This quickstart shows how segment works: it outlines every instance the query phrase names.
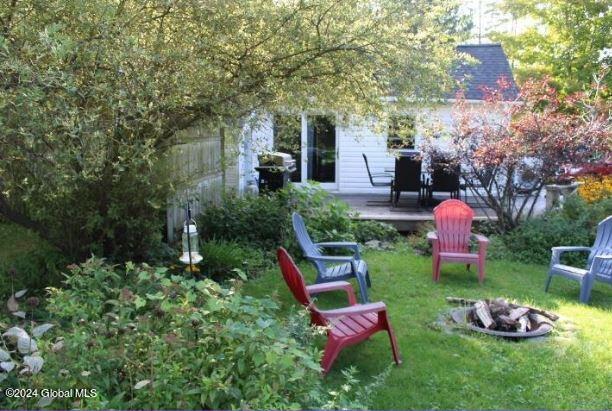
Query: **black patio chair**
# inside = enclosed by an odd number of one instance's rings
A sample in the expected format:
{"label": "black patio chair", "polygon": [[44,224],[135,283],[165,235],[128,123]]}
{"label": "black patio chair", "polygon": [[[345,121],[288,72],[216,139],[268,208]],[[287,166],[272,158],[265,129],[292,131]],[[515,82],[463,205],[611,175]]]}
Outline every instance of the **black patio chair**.
{"label": "black patio chair", "polygon": [[[367,157],[363,152],[362,155],[365,162],[366,168],[370,182],[373,187],[390,187],[390,200],[383,203],[387,204],[392,202],[393,193],[392,189],[393,185],[393,176],[388,173],[372,173],[370,169]],[[376,201],[369,201],[369,203],[372,202],[376,203]]]}
{"label": "black patio chair", "polygon": [[422,202],[424,193],[425,182],[422,176],[421,169],[422,164],[421,160],[411,156],[402,156],[395,159],[395,174],[394,183],[392,189],[393,195],[393,206],[396,207],[399,201],[400,196],[402,192],[417,192],[417,206],[420,206]]}
{"label": "black patio chair", "polygon": [[450,198],[460,199],[460,192],[461,188],[460,179],[460,165],[453,165],[442,161],[434,163],[432,168],[431,181],[427,183],[428,199],[430,203],[432,201],[434,192],[446,192],[450,193]]}

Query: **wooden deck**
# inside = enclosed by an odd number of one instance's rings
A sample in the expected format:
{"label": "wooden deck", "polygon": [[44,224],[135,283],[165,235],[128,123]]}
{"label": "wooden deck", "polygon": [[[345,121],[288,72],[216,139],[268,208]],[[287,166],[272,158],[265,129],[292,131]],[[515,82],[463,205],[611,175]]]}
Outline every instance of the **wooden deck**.
{"label": "wooden deck", "polygon": [[[433,221],[433,206],[421,207],[417,207],[416,195],[402,194],[398,207],[394,208],[390,204],[388,195],[376,194],[354,194],[332,193],[335,196],[341,199],[350,205],[350,207],[359,213],[358,218],[364,220],[374,220],[392,224],[400,231],[413,231],[417,228],[418,224],[429,221]],[[468,203],[475,211],[475,220],[479,221],[496,218],[492,210],[479,206],[475,198],[468,197]],[[434,196],[434,203],[442,201],[449,197],[438,197]]]}

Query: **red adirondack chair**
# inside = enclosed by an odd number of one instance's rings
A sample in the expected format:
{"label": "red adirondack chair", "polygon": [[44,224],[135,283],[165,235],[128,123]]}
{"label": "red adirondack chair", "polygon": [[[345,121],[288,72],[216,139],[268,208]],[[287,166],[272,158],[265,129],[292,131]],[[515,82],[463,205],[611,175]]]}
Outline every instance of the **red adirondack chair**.
{"label": "red adirondack chair", "polygon": [[[486,252],[489,241],[484,235],[470,233],[474,212],[468,205],[458,199],[452,199],[444,201],[434,209],[434,217],[437,231],[427,233],[428,240],[433,243],[433,280],[437,282],[440,278],[440,267],[442,262],[466,263],[469,270],[471,264],[477,264],[479,281],[481,284],[485,277],[485,266]],[[478,253],[470,253],[470,239],[475,238],[478,243]]]}
{"label": "red adirondack chair", "polygon": [[[279,248],[276,253],[284,279],[296,300],[310,311],[312,325],[328,327],[327,335],[328,339],[325,347],[321,365],[324,373],[328,372],[341,350],[346,347],[362,341],[378,331],[387,331],[390,339],[394,361],[399,365],[401,360],[393,330],[389,322],[386,305],[382,302],[363,304],[357,304],[353,288],[351,284],[345,281],[337,281],[306,286],[305,282],[301,273],[291,257],[284,248]],[[335,290],[344,290],[348,297],[349,307],[330,310],[319,310],[311,299],[311,295]]]}

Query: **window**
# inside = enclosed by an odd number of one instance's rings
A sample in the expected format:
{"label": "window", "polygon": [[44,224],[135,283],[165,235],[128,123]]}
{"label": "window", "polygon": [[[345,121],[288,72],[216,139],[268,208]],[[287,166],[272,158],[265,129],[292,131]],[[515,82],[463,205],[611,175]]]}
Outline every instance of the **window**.
{"label": "window", "polygon": [[414,116],[410,116],[395,116],[390,119],[388,134],[387,145],[389,149],[414,149],[415,145],[416,128]]}

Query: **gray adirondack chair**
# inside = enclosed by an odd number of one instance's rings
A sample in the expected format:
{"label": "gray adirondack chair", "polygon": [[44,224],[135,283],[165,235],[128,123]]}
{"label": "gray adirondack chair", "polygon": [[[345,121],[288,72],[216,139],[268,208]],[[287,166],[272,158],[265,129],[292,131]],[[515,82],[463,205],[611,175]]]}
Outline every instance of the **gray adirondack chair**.
{"label": "gray adirondack chair", "polygon": [[[569,246],[561,247],[553,247],[549,273],[544,289],[547,293],[553,276],[560,276],[580,282],[581,286],[580,297],[580,302],[585,303],[589,302],[592,287],[596,281],[612,284],[612,216],[609,216],[599,223],[595,242],[592,247]],[[579,252],[589,252],[586,268],[584,269],[561,264],[560,259],[563,252]]]}
{"label": "gray adirondack chair", "polygon": [[[330,242],[314,243],[308,233],[303,218],[295,211],[292,216],[294,231],[298,242],[306,258],[313,264],[317,271],[317,275],[315,283],[323,283],[356,278],[360,288],[360,295],[363,303],[368,303],[368,298],[367,288],[371,286],[371,283],[366,262],[361,259],[358,243],[351,242]],[[324,248],[345,248],[353,251],[353,256],[324,256],[320,250]]]}

